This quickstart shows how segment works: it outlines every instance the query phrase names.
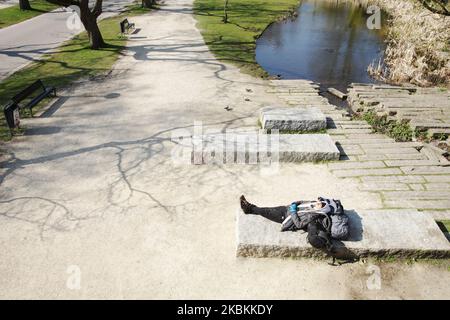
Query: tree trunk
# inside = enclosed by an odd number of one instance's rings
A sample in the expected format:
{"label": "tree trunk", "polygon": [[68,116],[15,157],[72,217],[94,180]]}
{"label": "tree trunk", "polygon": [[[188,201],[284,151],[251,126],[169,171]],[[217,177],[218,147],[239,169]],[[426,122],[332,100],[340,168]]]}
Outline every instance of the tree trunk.
{"label": "tree trunk", "polygon": [[30,0],[19,0],[19,6],[20,10],[30,10],[32,9],[30,4],[29,1]]}
{"label": "tree trunk", "polygon": [[97,23],[97,19],[96,15],[92,13],[89,9],[85,9],[79,8],[81,9],[80,14],[80,18],[87,33],[89,38],[91,49],[98,49],[104,47],[105,43],[102,36]]}
{"label": "tree trunk", "polygon": [[151,8],[156,4],[156,0],[142,0],[142,7],[145,8]]}
{"label": "tree trunk", "polygon": [[224,10],[223,21],[224,23],[228,23],[228,12],[227,14],[228,8],[228,0],[225,0],[224,5]]}

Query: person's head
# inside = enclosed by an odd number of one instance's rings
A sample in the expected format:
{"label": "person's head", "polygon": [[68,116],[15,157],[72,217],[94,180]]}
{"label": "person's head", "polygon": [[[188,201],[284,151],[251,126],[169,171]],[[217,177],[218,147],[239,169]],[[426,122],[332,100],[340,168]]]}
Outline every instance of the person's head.
{"label": "person's head", "polygon": [[324,207],[324,203],[321,201],[319,200],[315,202],[314,206],[316,209],[320,209]]}

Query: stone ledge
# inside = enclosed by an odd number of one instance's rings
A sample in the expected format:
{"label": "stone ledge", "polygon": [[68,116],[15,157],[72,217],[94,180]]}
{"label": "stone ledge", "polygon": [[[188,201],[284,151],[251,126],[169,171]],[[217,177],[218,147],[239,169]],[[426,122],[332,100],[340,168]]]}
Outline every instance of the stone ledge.
{"label": "stone ledge", "polygon": [[326,116],[318,108],[310,107],[290,107],[286,108],[276,107],[265,107],[261,109],[259,118],[262,128],[269,130],[275,129],[282,130],[292,130],[308,132],[309,131],[319,131],[327,128]]}
{"label": "stone ledge", "polygon": [[[356,212],[352,209],[347,211],[351,221],[350,228],[350,241],[334,241],[337,250],[336,257],[341,258],[382,257],[415,258],[450,258],[450,244],[435,222],[429,215],[413,210],[391,209],[393,210],[366,210]],[[280,232],[280,224],[272,222],[262,217],[253,215],[244,215],[240,209],[237,212],[237,256],[246,257],[326,257],[325,253],[312,247],[307,243],[306,234],[301,231],[293,232]]]}
{"label": "stone ledge", "polygon": [[[272,135],[245,133],[240,133],[229,136],[225,134],[213,134],[200,136],[196,145],[191,143],[184,146],[191,150],[191,158],[195,164],[205,164],[214,162],[215,159],[222,163],[259,163],[266,162],[269,158],[271,162],[306,162],[329,161],[339,160],[340,152],[328,134],[288,134]],[[222,162],[221,159],[226,160]]]}

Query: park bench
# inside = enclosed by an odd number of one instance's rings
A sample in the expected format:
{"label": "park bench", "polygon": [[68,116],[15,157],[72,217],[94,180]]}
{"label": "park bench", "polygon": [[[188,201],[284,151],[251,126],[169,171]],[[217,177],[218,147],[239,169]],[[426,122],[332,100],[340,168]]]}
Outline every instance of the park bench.
{"label": "park bench", "polygon": [[4,107],[4,114],[6,122],[10,130],[11,136],[13,136],[13,129],[15,128],[19,128],[20,123],[19,108],[17,105],[12,102],[11,102]]}
{"label": "park bench", "polygon": [[120,25],[121,33],[126,33],[130,30],[135,28],[135,24],[128,21],[128,19],[124,19],[124,20],[120,22]]}
{"label": "park bench", "polygon": [[[32,109],[36,105],[45,98],[51,95],[56,96],[56,89],[53,87],[46,87],[41,80],[38,80],[33,83],[14,96],[11,100],[16,107],[17,105],[19,109],[28,108],[30,111],[31,116],[33,116]],[[33,94],[37,92],[39,93],[33,97]],[[21,105],[22,101],[25,104]]]}

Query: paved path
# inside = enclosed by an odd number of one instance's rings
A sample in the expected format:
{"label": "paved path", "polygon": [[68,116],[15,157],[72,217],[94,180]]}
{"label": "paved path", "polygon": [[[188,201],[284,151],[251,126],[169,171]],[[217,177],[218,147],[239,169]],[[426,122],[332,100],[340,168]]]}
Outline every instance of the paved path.
{"label": "paved path", "polygon": [[9,7],[19,3],[19,1],[17,0],[0,0],[0,9]]}
{"label": "paved path", "polygon": [[[372,272],[368,264],[347,264],[339,268],[328,266],[324,261],[268,259],[243,259],[235,257],[236,235],[235,215],[240,194],[246,194],[250,200],[262,205],[280,205],[301,198],[309,199],[321,194],[340,198],[348,209],[360,210],[383,207],[379,195],[359,190],[331,173],[325,164],[281,164],[276,174],[269,175],[257,165],[193,165],[173,163],[172,157],[180,140],[171,138],[192,134],[194,121],[202,121],[206,129],[256,128],[257,111],[263,106],[280,104],[281,100],[274,94],[266,93],[269,83],[242,74],[234,67],[218,62],[208,50],[195,26],[196,22],[191,13],[192,0],[171,0],[161,10],[134,19],[141,31],[130,39],[128,52],[117,64],[112,75],[103,81],[86,82],[63,95],[40,117],[26,120],[27,134],[2,147],[8,150],[1,163],[0,212],[0,297],[67,298],[389,298],[435,298],[450,297],[450,282],[446,268],[421,264],[381,264],[382,285],[378,290],[368,290],[367,283]],[[81,277],[80,290],[69,286],[79,270]]]}
{"label": "paved path", "polygon": [[[85,29],[81,26],[75,28],[74,25],[67,22],[74,14],[62,7],[51,12],[43,14],[15,25],[5,28],[0,29],[0,81],[9,75],[25,66],[34,60],[38,59],[45,53],[51,52],[63,42],[68,40]],[[99,17],[102,19],[119,13],[125,6],[134,0],[108,0],[104,2],[104,13]]]}

